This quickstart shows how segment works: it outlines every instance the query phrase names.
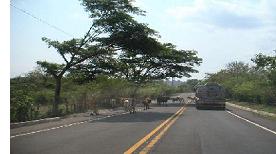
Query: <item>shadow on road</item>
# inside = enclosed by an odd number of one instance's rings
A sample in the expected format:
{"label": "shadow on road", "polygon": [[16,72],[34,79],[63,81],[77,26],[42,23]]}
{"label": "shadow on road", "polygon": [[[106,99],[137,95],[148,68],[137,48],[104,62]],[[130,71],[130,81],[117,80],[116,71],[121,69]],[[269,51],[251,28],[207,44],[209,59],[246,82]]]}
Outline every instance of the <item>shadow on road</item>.
{"label": "shadow on road", "polygon": [[168,103],[168,105],[166,106],[163,105],[161,106],[157,104],[151,104],[151,107],[180,107],[184,106],[184,104],[178,103]]}
{"label": "shadow on road", "polygon": [[[168,118],[174,114],[175,113],[153,112],[152,112],[149,110],[145,112],[138,112],[134,114],[126,114],[117,116],[104,119],[100,120],[97,121],[98,122],[109,122],[113,123],[122,122],[150,122],[164,120]],[[95,121],[91,121],[90,123],[94,123]]]}

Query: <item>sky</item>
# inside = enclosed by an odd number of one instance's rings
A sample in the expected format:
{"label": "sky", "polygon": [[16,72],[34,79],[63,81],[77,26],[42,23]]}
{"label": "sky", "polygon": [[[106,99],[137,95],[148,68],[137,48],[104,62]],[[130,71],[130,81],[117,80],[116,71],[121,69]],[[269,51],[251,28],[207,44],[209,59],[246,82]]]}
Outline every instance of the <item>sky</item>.
{"label": "sky", "polygon": [[[198,56],[203,59],[203,63],[199,67],[195,67],[200,73],[191,74],[192,78],[203,79],[206,73],[214,73],[224,68],[226,64],[235,61],[241,61],[253,64],[250,60],[256,54],[261,52],[265,54],[271,55],[276,47],[276,0],[175,0],[136,0],[134,4],[147,12],[145,16],[134,17],[140,22],[146,23],[152,28],[159,32],[161,42],[170,42],[176,45],[178,49],[198,51]],[[78,0],[12,0],[10,10],[10,73],[11,77],[23,75],[35,69],[37,60],[46,60],[52,62],[63,62],[60,56],[56,53],[54,49],[48,47],[41,39],[43,37],[61,41],[83,36],[88,29],[91,22],[83,7]],[[30,14],[28,16],[22,10]],[[187,80],[187,78],[183,78],[180,80]]]}

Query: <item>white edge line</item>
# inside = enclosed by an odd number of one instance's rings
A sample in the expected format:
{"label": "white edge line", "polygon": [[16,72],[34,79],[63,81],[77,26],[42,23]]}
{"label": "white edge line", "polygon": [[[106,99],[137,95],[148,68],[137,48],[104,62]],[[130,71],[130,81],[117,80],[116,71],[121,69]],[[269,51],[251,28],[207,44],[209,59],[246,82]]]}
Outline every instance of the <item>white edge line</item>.
{"label": "white edge line", "polygon": [[[26,133],[19,134],[11,136],[10,137],[11,139],[16,137],[29,135],[41,132],[44,132],[60,128],[74,126],[72,125],[77,125],[92,121],[100,120],[115,116],[126,114],[129,112],[124,112],[120,114],[109,115],[101,118],[97,118],[93,119],[80,122],[77,122],[69,124],[59,126],[45,129],[34,131]],[[140,109],[136,110],[139,111],[143,111]]]}
{"label": "white edge line", "polygon": [[236,117],[246,121],[247,122],[252,124],[267,131],[272,133],[276,135],[276,132],[265,127],[260,125],[260,124],[255,123],[249,120],[235,114],[229,111],[227,111],[228,113]]}

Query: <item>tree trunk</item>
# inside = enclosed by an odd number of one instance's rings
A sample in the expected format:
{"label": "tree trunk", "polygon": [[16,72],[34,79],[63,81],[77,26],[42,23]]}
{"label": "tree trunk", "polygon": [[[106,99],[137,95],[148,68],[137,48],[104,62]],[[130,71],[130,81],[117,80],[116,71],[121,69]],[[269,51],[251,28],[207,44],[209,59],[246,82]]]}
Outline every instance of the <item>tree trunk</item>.
{"label": "tree trunk", "polygon": [[132,97],[132,102],[134,106],[134,111],[135,113],[135,108],[137,101],[136,103],[137,99],[136,101],[137,92],[139,88],[139,86],[137,85],[135,85],[134,90],[131,97]]}
{"label": "tree trunk", "polygon": [[61,84],[61,77],[59,77],[55,78],[56,81],[55,94],[53,106],[53,116],[59,116],[59,113],[58,106],[60,103],[60,98]]}
{"label": "tree trunk", "polygon": [[69,112],[69,110],[67,98],[65,98],[65,113],[68,114]]}

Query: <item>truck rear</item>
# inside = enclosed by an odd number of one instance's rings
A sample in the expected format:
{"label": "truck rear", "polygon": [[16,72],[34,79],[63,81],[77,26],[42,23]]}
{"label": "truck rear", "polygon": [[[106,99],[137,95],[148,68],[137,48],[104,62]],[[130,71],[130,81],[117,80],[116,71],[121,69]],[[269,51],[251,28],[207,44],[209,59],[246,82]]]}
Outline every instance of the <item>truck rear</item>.
{"label": "truck rear", "polygon": [[196,108],[199,109],[218,109],[225,110],[225,92],[223,87],[216,83],[206,83],[205,85],[199,86],[198,86],[196,90],[196,94],[195,94],[197,98],[196,104]]}

